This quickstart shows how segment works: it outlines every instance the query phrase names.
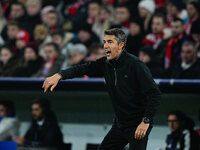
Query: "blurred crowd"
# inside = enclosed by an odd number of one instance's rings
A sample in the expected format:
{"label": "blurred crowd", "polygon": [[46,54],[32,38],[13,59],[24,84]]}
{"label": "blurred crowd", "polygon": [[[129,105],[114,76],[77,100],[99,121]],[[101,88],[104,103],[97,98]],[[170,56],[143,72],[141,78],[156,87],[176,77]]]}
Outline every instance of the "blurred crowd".
{"label": "blurred crowd", "polygon": [[[59,150],[67,149],[66,145],[63,141],[63,135],[55,114],[51,107],[51,104],[49,100],[45,98],[38,98],[33,100],[30,107],[32,115],[31,122],[29,127],[25,134],[20,136],[19,130],[20,128],[20,122],[17,116],[15,111],[15,107],[12,101],[4,100],[0,100],[0,141],[12,141],[16,142],[19,146],[28,147],[43,148],[41,147],[49,148],[47,147],[56,148]],[[172,110],[174,111],[169,112],[166,118],[170,132],[166,137],[166,142],[165,140],[166,146],[163,148],[158,149],[160,150],[200,150],[200,126],[196,125],[192,119],[188,116],[182,112],[177,110]],[[200,107],[199,109],[199,122],[200,120]],[[95,149],[88,149],[86,150],[93,150]]]}
{"label": "blurred crowd", "polygon": [[104,35],[104,31],[111,28],[120,28],[127,34],[127,42],[125,48],[127,51],[139,57],[140,60],[147,64],[152,73],[154,78],[179,78],[196,79],[200,78],[200,27],[200,5],[198,1],[184,0],[95,0],[47,0],[1,0],[0,5],[0,77],[46,77],[52,75],[61,69],[65,69],[71,66],[81,64],[90,61],[94,61],[99,58],[104,56],[103,41]]}

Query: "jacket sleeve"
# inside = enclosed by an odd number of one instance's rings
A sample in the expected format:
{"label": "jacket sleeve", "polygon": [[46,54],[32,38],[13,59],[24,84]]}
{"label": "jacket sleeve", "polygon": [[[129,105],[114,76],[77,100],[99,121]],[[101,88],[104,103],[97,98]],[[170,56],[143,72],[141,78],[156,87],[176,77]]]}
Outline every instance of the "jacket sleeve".
{"label": "jacket sleeve", "polygon": [[160,103],[161,97],[161,93],[158,87],[153,79],[152,75],[151,75],[150,71],[145,64],[141,62],[137,62],[135,67],[137,80],[141,89],[147,97],[147,106],[143,117],[147,117],[153,124],[153,118],[158,107]]}
{"label": "jacket sleeve", "polygon": [[104,68],[105,57],[99,59],[95,61],[94,61],[79,65],[77,65],[65,70],[61,70],[59,73],[62,77],[62,79],[68,79],[76,77],[81,77],[79,76],[87,75],[91,77],[101,77],[103,76],[103,72]]}
{"label": "jacket sleeve", "polygon": [[3,141],[8,139],[12,137],[12,136],[16,136],[18,135],[13,135],[18,132],[19,127],[17,122],[15,119],[7,118],[6,118],[1,122],[0,127],[0,141]]}

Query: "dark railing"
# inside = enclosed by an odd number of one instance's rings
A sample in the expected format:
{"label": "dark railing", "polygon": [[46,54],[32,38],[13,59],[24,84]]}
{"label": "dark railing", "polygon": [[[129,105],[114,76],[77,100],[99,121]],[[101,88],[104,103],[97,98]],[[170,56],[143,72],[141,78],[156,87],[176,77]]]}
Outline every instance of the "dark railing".
{"label": "dark railing", "polygon": [[[155,79],[155,81],[159,86],[162,92],[171,93],[178,93],[182,92],[195,93],[200,93],[200,80],[182,79]],[[105,81],[103,78],[90,78],[86,79],[80,78],[74,78],[76,79],[61,80],[57,87],[57,90],[93,90],[105,91],[106,90]],[[44,81],[44,78],[0,78],[0,90],[42,90],[42,85]]]}

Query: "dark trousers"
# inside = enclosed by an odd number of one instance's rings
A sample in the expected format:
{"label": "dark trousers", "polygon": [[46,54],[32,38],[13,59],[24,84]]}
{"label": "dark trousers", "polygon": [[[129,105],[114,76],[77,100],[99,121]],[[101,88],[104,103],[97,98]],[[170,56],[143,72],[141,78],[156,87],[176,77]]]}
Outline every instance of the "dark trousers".
{"label": "dark trousers", "polygon": [[143,139],[139,140],[136,140],[134,137],[135,131],[137,127],[130,128],[126,129],[123,129],[119,128],[117,124],[114,124],[103,140],[101,144],[98,149],[99,150],[123,150],[123,149],[129,142],[129,149],[132,150],[146,150],[148,138],[148,136],[152,128],[153,127],[149,127],[149,129],[147,131],[146,135]]}

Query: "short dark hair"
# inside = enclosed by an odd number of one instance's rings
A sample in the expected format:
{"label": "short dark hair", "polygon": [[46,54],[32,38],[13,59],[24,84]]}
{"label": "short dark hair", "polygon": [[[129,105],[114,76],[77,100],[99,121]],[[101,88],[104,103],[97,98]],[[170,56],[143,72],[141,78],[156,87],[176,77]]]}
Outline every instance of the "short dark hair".
{"label": "short dark hair", "polygon": [[186,46],[192,46],[195,52],[197,50],[195,46],[195,43],[191,41],[187,41],[182,44],[182,48]]}
{"label": "short dark hair", "polygon": [[97,0],[93,0],[89,2],[89,6],[91,4],[96,4],[100,6],[100,2]]}
{"label": "short dark hair", "polygon": [[21,6],[21,7],[24,11],[26,14],[26,8],[24,4],[20,2],[16,1],[12,3],[11,4],[11,8],[13,5],[17,5]]}
{"label": "short dark hair", "polygon": [[166,18],[164,14],[162,13],[157,13],[152,17],[155,18],[161,18],[162,19],[164,24],[166,24],[167,20],[166,22]]}
{"label": "short dark hair", "polygon": [[129,8],[127,6],[123,4],[120,4],[115,7],[117,8],[124,8],[128,10],[128,12],[130,12]]}
{"label": "short dark hair", "polygon": [[47,47],[45,46],[50,46],[54,47],[55,51],[58,53],[60,53],[60,50],[58,45],[52,42],[48,43],[44,46]]}
{"label": "short dark hair", "polygon": [[58,35],[62,37],[63,38],[64,38],[64,34],[65,35],[63,31],[61,30],[55,30],[51,32],[51,36]]}
{"label": "short dark hair", "polygon": [[169,112],[168,115],[168,116],[173,115],[175,115],[176,116],[178,121],[182,123],[184,123],[186,116],[184,112],[177,110],[173,110]]}
{"label": "short dark hair", "polygon": [[15,26],[19,28],[20,29],[21,28],[19,22],[13,21],[9,21],[7,24],[7,26]]}
{"label": "short dark hair", "polygon": [[0,105],[3,105],[6,109],[7,116],[15,116],[15,107],[13,102],[8,100],[0,100]]}
{"label": "short dark hair", "polygon": [[182,19],[178,18],[175,18],[171,21],[174,22],[180,22],[183,26],[184,24],[184,23]]}
{"label": "short dark hair", "polygon": [[34,104],[38,104],[42,109],[43,113],[45,116],[48,115],[51,110],[51,105],[49,100],[45,98],[36,98],[38,99],[34,99],[32,103],[32,106]]}
{"label": "short dark hair", "polygon": [[127,38],[125,33],[119,28],[114,28],[107,30],[104,32],[106,36],[107,35],[114,35],[115,36],[118,43],[124,42],[126,45],[126,40]]}
{"label": "short dark hair", "polygon": [[44,117],[45,115],[45,119],[51,119],[51,120],[53,119],[56,124],[57,122],[57,118],[54,112],[51,108],[51,104],[49,100],[49,99],[42,97],[41,98],[37,98],[33,100],[32,105],[35,104],[37,104],[41,107]]}
{"label": "short dark hair", "polygon": [[192,5],[196,10],[199,15],[200,13],[200,3],[195,1],[191,1],[186,5]]}

